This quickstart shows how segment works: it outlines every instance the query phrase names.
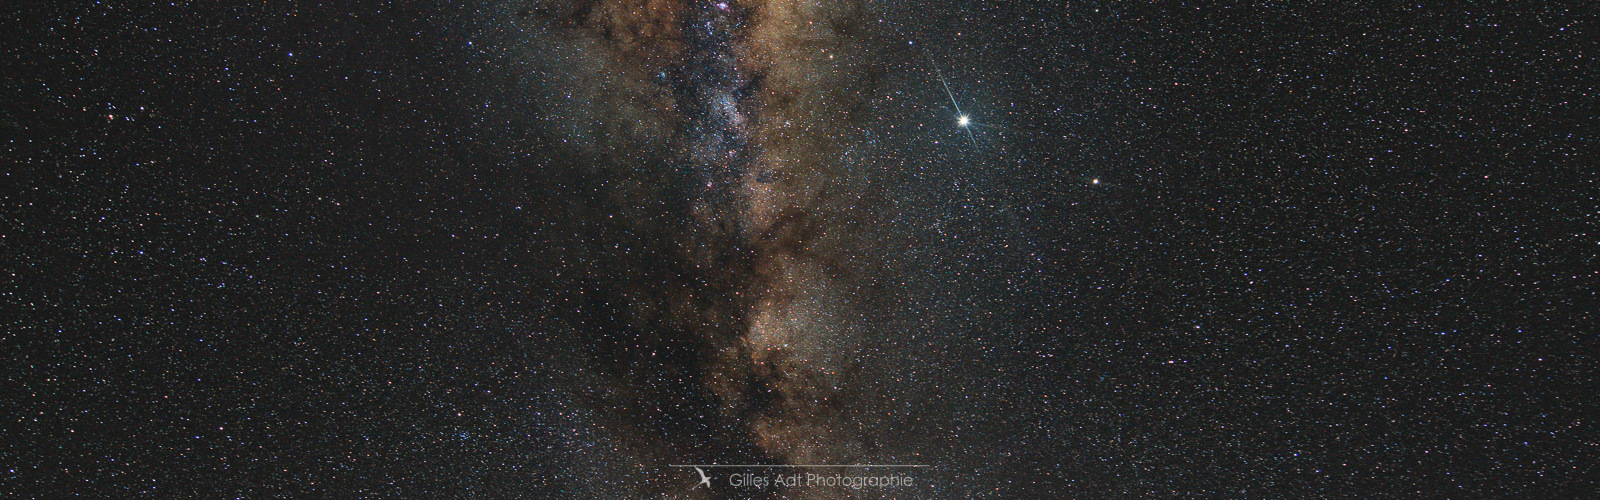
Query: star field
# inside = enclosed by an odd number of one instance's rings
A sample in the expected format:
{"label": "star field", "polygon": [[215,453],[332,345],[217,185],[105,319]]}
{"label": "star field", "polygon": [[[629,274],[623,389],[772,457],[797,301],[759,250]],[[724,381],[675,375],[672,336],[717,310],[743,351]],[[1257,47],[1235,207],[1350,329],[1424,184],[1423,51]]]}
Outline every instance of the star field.
{"label": "star field", "polygon": [[[1596,166],[1595,17],[1576,8],[1517,4],[1457,8],[1251,5],[1227,7],[1101,3],[863,3],[859,11],[784,10],[785,2],[517,2],[239,5],[67,2],[11,8],[0,54],[0,416],[0,491],[9,497],[722,497],[730,488],[691,490],[699,478],[667,463],[927,463],[915,489],[883,495],[938,498],[1222,496],[1580,497],[1591,492],[1597,464],[1595,283],[1600,277],[1600,170]],[[674,37],[681,18],[705,22],[689,44]]]}

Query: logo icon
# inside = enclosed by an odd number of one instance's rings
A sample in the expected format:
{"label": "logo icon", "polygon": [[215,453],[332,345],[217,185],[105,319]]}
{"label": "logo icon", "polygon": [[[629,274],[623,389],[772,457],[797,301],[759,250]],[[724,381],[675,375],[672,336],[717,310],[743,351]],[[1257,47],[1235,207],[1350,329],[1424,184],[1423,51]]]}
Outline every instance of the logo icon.
{"label": "logo icon", "polygon": [[710,482],[710,478],[701,467],[693,467],[694,469],[700,477],[700,481],[693,487],[691,489],[697,488],[703,484],[708,490],[711,488]]}

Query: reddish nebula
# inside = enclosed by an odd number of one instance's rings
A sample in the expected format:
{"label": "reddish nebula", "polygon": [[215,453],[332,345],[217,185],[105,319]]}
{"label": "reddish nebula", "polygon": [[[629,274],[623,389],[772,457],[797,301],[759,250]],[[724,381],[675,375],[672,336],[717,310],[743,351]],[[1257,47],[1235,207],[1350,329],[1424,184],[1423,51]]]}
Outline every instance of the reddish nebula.
{"label": "reddish nebula", "polygon": [[[874,453],[870,432],[859,424],[873,406],[864,402],[853,376],[873,322],[865,318],[884,292],[885,268],[873,245],[875,205],[872,173],[849,167],[844,151],[860,140],[862,114],[876,94],[881,71],[863,5],[853,2],[642,0],[595,2],[544,2],[522,10],[524,19],[579,53],[574,79],[597,81],[577,108],[562,102],[548,106],[599,125],[576,134],[592,159],[584,168],[611,179],[602,191],[614,200],[628,233],[642,245],[654,247],[647,258],[621,259],[612,266],[638,276],[616,280],[607,308],[631,312],[626,320],[578,328],[605,328],[610,347],[590,355],[614,380],[597,403],[611,409],[611,421],[637,461],[741,460],[799,464],[854,463]],[[684,421],[724,436],[706,445],[671,423]],[[675,475],[660,491],[682,492]],[[644,351],[677,353],[664,359],[637,354]],[[676,412],[667,422],[640,416]],[[700,394],[678,402],[671,391]]]}

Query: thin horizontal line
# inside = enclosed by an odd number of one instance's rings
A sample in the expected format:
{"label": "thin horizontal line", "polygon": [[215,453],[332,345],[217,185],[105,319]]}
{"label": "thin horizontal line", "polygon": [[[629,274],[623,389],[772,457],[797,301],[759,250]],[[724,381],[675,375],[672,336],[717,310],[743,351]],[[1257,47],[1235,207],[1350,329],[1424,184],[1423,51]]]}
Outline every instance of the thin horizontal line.
{"label": "thin horizontal line", "polygon": [[778,468],[819,467],[838,467],[855,468],[878,467],[925,468],[929,465],[898,465],[876,464],[671,464],[670,467],[705,467],[709,468],[726,467],[738,467],[742,468],[751,467]]}

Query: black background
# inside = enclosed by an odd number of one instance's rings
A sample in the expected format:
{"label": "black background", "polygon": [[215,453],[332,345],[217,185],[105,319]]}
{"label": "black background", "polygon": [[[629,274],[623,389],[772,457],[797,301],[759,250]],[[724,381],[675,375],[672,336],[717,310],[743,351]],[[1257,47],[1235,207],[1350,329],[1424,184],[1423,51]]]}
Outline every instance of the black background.
{"label": "black background", "polygon": [[[1162,4],[973,3],[884,7],[885,28],[927,47],[976,121],[1008,128],[979,130],[976,149],[939,123],[945,96],[934,80],[899,81],[889,88],[929,113],[893,118],[931,130],[920,136],[887,134],[917,167],[899,193],[939,222],[907,248],[931,276],[912,300],[961,332],[905,341],[908,361],[948,383],[926,409],[932,427],[911,433],[936,444],[952,495],[1039,496],[1571,496],[1594,492],[1597,221],[1594,13],[1536,4],[1364,10],[1344,5],[1202,7]],[[67,2],[12,8],[0,58],[0,197],[4,445],[0,443],[0,488],[19,496],[564,496],[608,455],[574,388],[594,384],[572,360],[586,345],[554,331],[603,320],[605,306],[587,302],[590,252],[629,237],[572,212],[604,210],[591,179],[547,174],[549,133],[520,103],[516,61],[479,36],[486,7],[356,2],[235,6]]]}

